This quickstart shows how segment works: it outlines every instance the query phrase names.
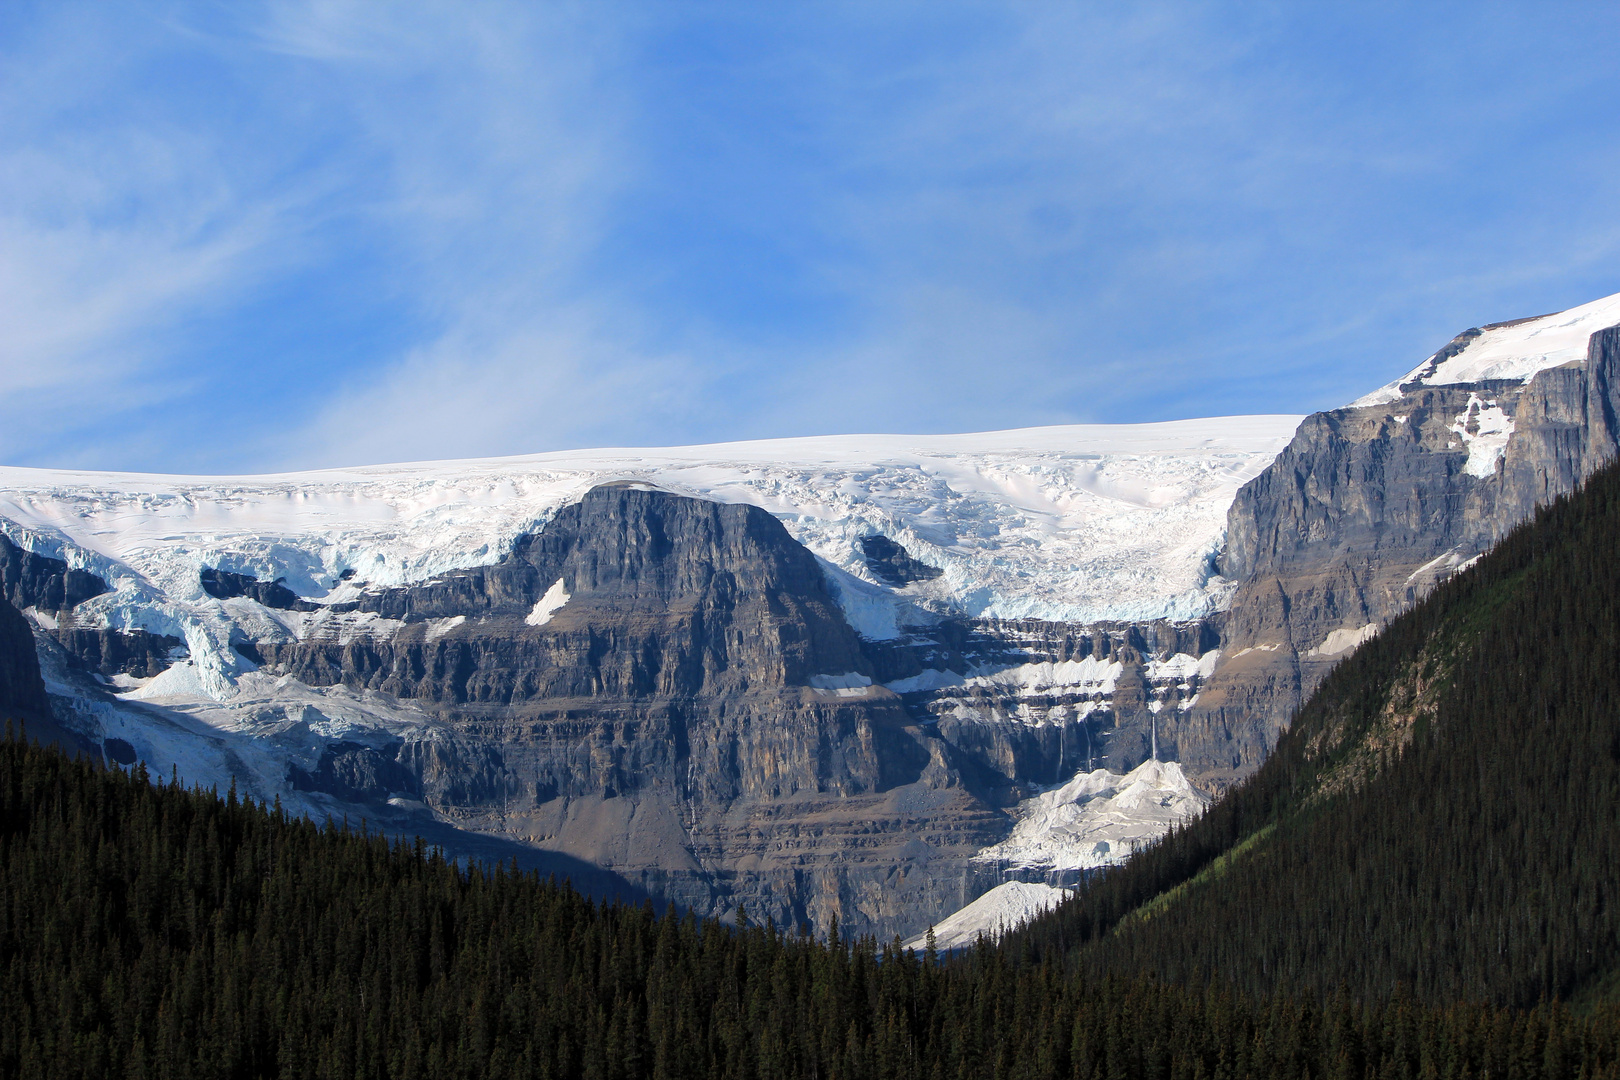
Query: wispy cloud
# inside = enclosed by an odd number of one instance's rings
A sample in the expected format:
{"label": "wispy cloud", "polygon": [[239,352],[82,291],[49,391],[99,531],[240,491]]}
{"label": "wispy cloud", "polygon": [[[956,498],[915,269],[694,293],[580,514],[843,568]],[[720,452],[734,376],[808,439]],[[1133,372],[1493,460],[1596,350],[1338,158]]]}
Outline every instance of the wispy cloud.
{"label": "wispy cloud", "polygon": [[375,4],[340,0],[271,0],[255,6],[15,7],[0,15],[0,459],[30,463],[241,469],[854,430],[942,430],[1320,407],[1354,396],[1470,322],[1575,303],[1617,288],[1620,96],[1595,65],[1576,63],[1579,41],[1615,29],[1615,15],[1571,9],[1557,30],[1509,11],[1154,4],[1115,9],[1069,5]]}
{"label": "wispy cloud", "polygon": [[215,145],[161,119],[110,115],[104,103],[116,99],[141,54],[162,33],[140,18],[115,26],[70,19],[31,30],[34,64],[26,71],[13,64],[0,84],[0,113],[6,116],[0,147],[0,382],[0,455],[13,459],[43,446],[69,458],[64,442],[109,419],[180,393],[189,376],[172,365],[162,342],[189,318],[238,294],[273,260],[279,207],[273,203],[243,205],[238,181]]}
{"label": "wispy cloud", "polygon": [[625,47],[611,20],[589,21],[583,8],[460,4],[403,8],[321,3],[277,6],[262,33],[267,45],[316,61],[352,112],[375,167],[376,190],[365,211],[386,235],[398,261],[384,277],[414,309],[431,314],[434,331],[394,360],[350,378],[291,438],[287,458],[302,464],[514,451],[617,435],[627,421],[659,411],[693,382],[683,359],[647,350],[635,338],[636,311],[629,303],[616,310],[611,283],[589,280],[589,264],[610,233],[612,210],[627,184],[646,181],[624,128],[633,103],[609,77]]}

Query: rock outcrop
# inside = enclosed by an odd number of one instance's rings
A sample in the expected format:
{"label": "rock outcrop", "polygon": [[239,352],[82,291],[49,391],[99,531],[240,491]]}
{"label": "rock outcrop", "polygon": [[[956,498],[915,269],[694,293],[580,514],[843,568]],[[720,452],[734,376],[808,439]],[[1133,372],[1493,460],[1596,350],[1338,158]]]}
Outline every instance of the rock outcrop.
{"label": "rock outcrop", "polygon": [[985,887],[970,857],[1005,830],[1004,815],[965,785],[948,743],[911,716],[899,697],[875,682],[867,646],[842,617],[819,563],[767,512],[624,485],[595,488],[496,564],[362,597],[297,639],[249,642],[268,670],[318,687],[333,684],[414,701],[441,721],[426,735],[382,752],[358,745],[329,746],[317,768],[290,777],[295,786],[348,798],[420,798],[446,821],[581,858],[701,912],[724,912],[740,901],[758,916],[825,927],[835,914],[846,927],[889,933],[910,928],[919,914],[955,908]]}
{"label": "rock outcrop", "polygon": [[314,611],[319,606],[301,599],[279,579],[272,581],[261,581],[251,576],[204,566],[199,573],[199,584],[207,595],[221,600],[247,596],[268,608],[292,611]]}
{"label": "rock outcrop", "polygon": [[172,664],[174,655],[185,653],[184,644],[179,638],[138,629],[118,629],[97,625],[79,626],[73,615],[76,606],[111,591],[106,581],[93,573],[68,566],[68,562],[21,549],[7,537],[0,535],[0,588],[13,608],[33,612],[38,623],[85,671],[105,676],[123,674],[139,677],[154,676]]}
{"label": "rock outcrop", "polygon": [[94,741],[63,725],[54,714],[41,673],[34,635],[26,618],[6,598],[0,598],[0,725],[11,726],[11,730],[30,740],[59,747],[70,754],[101,758],[101,749]]}
{"label": "rock outcrop", "polygon": [[1483,331],[1463,333],[1385,401],[1316,414],[1308,418],[1273,465],[1240,490],[1231,510],[1221,573],[1241,582],[1225,624],[1223,659],[1196,707],[1170,722],[1182,763],[1220,782],[1257,768],[1294,712],[1338,660],[1443,579],[1482,553],[1541,505],[1569,491],[1616,454],[1620,440],[1620,326],[1591,334],[1586,359],[1542,370],[1529,379],[1431,385],[1422,375],[1464,351]]}
{"label": "rock outcrop", "polygon": [[8,600],[0,599],[0,721],[11,720],[34,726],[51,719],[51,709],[42,680],[33,636],[27,621]]}

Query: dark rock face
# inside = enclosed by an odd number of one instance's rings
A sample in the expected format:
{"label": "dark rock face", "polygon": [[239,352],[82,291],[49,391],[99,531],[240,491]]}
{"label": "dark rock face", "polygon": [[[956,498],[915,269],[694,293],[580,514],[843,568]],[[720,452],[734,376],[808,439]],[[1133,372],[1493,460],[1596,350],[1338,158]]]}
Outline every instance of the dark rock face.
{"label": "dark rock face", "polygon": [[[343,741],[324,746],[314,773],[293,765],[289,772],[289,781],[296,790],[323,792],[348,801],[385,800],[393,796],[418,797],[417,776],[387,753],[358,743]],[[399,746],[391,748],[396,756]]]}
{"label": "dark rock face", "polygon": [[915,559],[902,547],[886,536],[873,535],[861,538],[862,553],[867,566],[874,575],[891,586],[900,587],[918,581],[935,579],[943,575],[943,570]]}
{"label": "dark rock face", "polygon": [[4,590],[5,599],[18,609],[34,608],[43,612],[55,612],[69,610],[85,600],[109,591],[109,586],[100,577],[82,570],[69,568],[66,562],[24,551],[6,537],[0,535],[0,585]]}
{"label": "dark rock face", "polygon": [[184,654],[184,642],[171,635],[160,635],[138,630],[89,629],[70,626],[61,626],[50,634],[85,668],[92,672],[109,676],[122,673],[141,678],[155,676],[170,667],[177,653]]}
{"label": "dark rock face", "polygon": [[416,701],[443,721],[433,735],[401,744],[394,760],[362,747],[328,747],[317,769],[292,777],[298,785],[349,798],[412,791],[458,826],[573,855],[702,912],[723,912],[739,901],[779,922],[827,925],[833,915],[852,930],[894,933],[964,903],[992,883],[969,857],[1003,833],[1005,816],[966,786],[949,744],[911,716],[899,698],[876,684],[867,646],[844,620],[817,561],[767,512],[627,486],[596,488],[496,564],[374,594],[333,614],[369,631],[247,643],[269,668],[315,685],[342,685]]}
{"label": "dark rock face", "polygon": [[135,764],[138,759],[138,754],[133,745],[124,739],[114,737],[103,740],[103,752],[106,758],[118,764],[127,766]]}
{"label": "dark rock face", "polygon": [[[1351,646],[1358,630],[1382,625],[1530,515],[1535,507],[1571,490],[1616,454],[1620,405],[1620,327],[1593,334],[1586,361],[1543,371],[1526,384],[1491,382],[1454,386],[1409,385],[1400,401],[1310,416],[1274,464],[1240,491],[1228,516],[1228,544],[1220,569],[1241,583],[1227,620],[1222,664],[1178,737],[1182,763],[1217,777],[1236,777],[1255,769],[1301,702]],[[1484,407],[1501,408],[1513,421],[1501,462],[1485,476],[1469,472],[1469,441]],[[1455,339],[1453,354],[1479,333],[1472,331]]]}
{"label": "dark rock face", "polygon": [[57,746],[69,754],[100,758],[101,750],[93,741],[62,724],[54,714],[41,674],[34,635],[25,617],[7,600],[0,598],[0,726],[15,723],[20,734],[30,740]]}
{"label": "dark rock face", "polygon": [[0,598],[0,720],[17,720],[34,726],[51,720],[52,713],[41,676],[33,635],[26,620],[10,602]]}
{"label": "dark rock face", "polygon": [[242,574],[206,567],[199,572],[200,585],[206,594],[217,599],[248,597],[269,608],[297,611],[315,611],[319,605],[301,599],[282,583],[283,579],[267,582]]}
{"label": "dark rock face", "polygon": [[69,567],[66,562],[22,550],[4,536],[0,536],[0,581],[6,598],[16,609],[31,608],[49,617],[55,625],[46,631],[86,670],[106,676],[125,674],[141,677],[156,675],[170,666],[176,653],[184,653],[184,643],[177,637],[153,634],[140,629],[122,630],[77,625],[72,615],[73,608],[84,601],[112,590],[98,575]]}

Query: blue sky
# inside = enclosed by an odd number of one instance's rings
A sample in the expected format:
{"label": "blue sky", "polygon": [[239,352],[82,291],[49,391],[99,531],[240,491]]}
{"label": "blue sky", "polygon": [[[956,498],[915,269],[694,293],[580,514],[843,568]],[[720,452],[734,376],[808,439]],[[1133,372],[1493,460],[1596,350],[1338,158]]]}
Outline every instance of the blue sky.
{"label": "blue sky", "polygon": [[655,445],[822,433],[963,431],[1070,422],[1123,422],[1334,407],[1398,375],[1465,326],[1556,310],[1620,290],[1620,81],[1607,57],[1620,25],[1614,4],[1067,4],[301,3],[10,3],[0,7],[0,464],[232,473],[606,445]]}

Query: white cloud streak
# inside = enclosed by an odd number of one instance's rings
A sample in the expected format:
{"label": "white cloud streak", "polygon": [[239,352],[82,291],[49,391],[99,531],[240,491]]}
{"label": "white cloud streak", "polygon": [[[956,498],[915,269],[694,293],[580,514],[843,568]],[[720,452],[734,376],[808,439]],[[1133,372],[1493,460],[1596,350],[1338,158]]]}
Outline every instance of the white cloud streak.
{"label": "white cloud streak", "polygon": [[615,310],[614,297],[580,287],[584,265],[604,240],[614,200],[640,167],[621,130],[631,103],[604,75],[620,45],[609,28],[589,25],[577,8],[444,5],[408,9],[362,4],[279,5],[264,40],[323,63],[354,111],[370,150],[379,156],[384,187],[370,208],[400,253],[397,281],[418,308],[432,312],[440,330],[397,361],[350,385],[293,437],[289,460],[298,464],[509,452],[619,433],[627,420],[661,411],[693,384],[694,374],[680,356],[650,355],[634,343],[634,311]]}
{"label": "white cloud streak", "polygon": [[[1494,182],[1478,136],[1513,122],[1524,139],[1595,84],[1552,60],[1512,67],[1515,28],[1463,32],[1453,53],[1423,51],[1451,40],[1429,23],[1393,45],[1357,24],[1215,5],[831,6],[813,15],[771,7],[272,0],[254,9],[174,6],[162,18],[48,7],[9,48],[28,62],[0,82],[0,461],[262,468],[853,430],[961,430],[1080,419],[1142,419],[1333,403],[1365,390],[1363,347],[1397,369],[1471,319],[1520,314],[1517,298],[1588,288],[1620,246],[1614,229],[1575,226],[1616,203],[1600,141],[1534,187],[1515,159]],[[1349,35],[1343,49],[1311,51],[1309,35]],[[1360,48],[1374,59],[1323,72]],[[1408,80],[1381,96],[1365,79]],[[1298,383],[1295,398],[1278,398],[1280,375]]]}

